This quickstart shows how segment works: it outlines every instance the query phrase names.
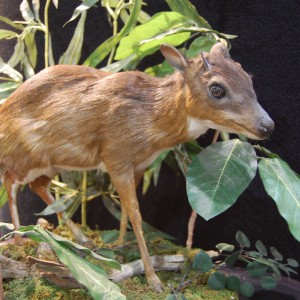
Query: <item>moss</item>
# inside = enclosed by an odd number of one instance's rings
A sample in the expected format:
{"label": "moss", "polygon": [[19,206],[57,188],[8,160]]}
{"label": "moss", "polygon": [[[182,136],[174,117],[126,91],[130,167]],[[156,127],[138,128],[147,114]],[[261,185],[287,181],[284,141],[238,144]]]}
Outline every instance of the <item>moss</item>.
{"label": "moss", "polygon": [[[158,237],[153,237],[147,240],[148,246],[152,255],[183,254],[186,258],[185,263],[182,268],[176,272],[159,272],[158,274],[165,287],[164,293],[158,293],[154,291],[147,285],[145,276],[141,275],[132,278],[119,283],[122,293],[126,295],[128,300],[135,300],[140,299],[147,300],[166,299],[167,295],[171,293],[171,287],[176,290],[182,279],[184,273],[188,265],[195,255],[200,250],[194,250],[190,251],[183,247],[175,245],[171,242]],[[84,289],[63,289],[53,285],[43,278],[26,278],[22,279],[17,279],[4,282],[5,299],[8,300],[46,300],[90,300],[92,299]],[[236,295],[228,291],[212,291],[206,285],[208,274],[203,274],[199,276],[194,272],[190,270],[186,280],[192,279],[190,283],[183,287],[180,291],[189,300],[203,299],[208,300],[219,300],[238,299]],[[1,248],[2,254],[15,260],[25,261],[27,256],[37,256],[36,250],[38,243],[31,242],[25,242],[23,247],[17,246],[10,244],[6,245]],[[130,240],[123,248],[119,248],[117,252],[119,258],[121,256],[123,261],[127,262],[138,258],[138,249],[134,240]],[[105,245],[101,239],[101,232],[88,229],[86,232],[87,236],[92,239],[97,248],[112,248],[117,247],[115,243]],[[72,240],[73,238],[66,227],[59,227],[53,230],[55,233]],[[99,261],[89,258],[90,261],[107,268]],[[56,258],[48,258],[53,261]]]}
{"label": "moss", "polygon": [[5,300],[61,300],[92,300],[88,293],[82,289],[74,289],[68,290],[59,288],[53,285],[44,279],[34,278],[24,278],[12,280],[4,284],[4,294]]}

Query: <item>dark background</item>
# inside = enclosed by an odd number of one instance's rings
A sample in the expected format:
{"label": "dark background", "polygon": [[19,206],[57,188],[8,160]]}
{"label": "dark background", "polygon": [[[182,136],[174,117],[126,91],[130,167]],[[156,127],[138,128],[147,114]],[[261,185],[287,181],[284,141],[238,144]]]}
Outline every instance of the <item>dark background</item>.
{"label": "dark background", "polygon": [[[245,70],[251,73],[254,79],[254,86],[261,104],[275,121],[275,131],[269,140],[258,142],[263,146],[280,155],[296,172],[300,173],[299,129],[300,99],[299,68],[300,2],[296,0],[276,0],[272,1],[264,0],[257,1],[249,0],[238,1],[234,0],[192,0],[191,2],[197,7],[199,14],[206,18],[213,28],[221,32],[239,35],[232,43],[231,56],[242,64]],[[235,205],[219,216],[207,222],[200,217],[197,218],[194,239],[194,246],[211,249],[219,242],[233,243],[236,230],[242,230],[253,242],[260,238],[268,247],[274,246],[287,257],[292,257],[300,260],[300,243],[291,236],[286,223],[279,214],[274,202],[265,192],[259,178],[256,177],[245,193],[241,196]],[[185,244],[188,219],[191,211],[186,195],[184,178],[175,174],[168,166],[163,166],[158,186],[153,188],[143,197],[139,188],[139,197],[142,214],[145,220],[154,226],[176,237],[178,243]],[[71,17],[73,11],[80,1],[61,1],[57,11],[51,4],[50,15],[50,28],[53,37],[56,60],[67,47],[74,30],[74,21],[62,29],[62,25]],[[82,56],[83,60],[103,41],[111,35],[111,29],[104,9],[94,8],[89,11],[86,26],[86,33]],[[43,203],[29,192],[27,187],[19,198],[19,208],[22,224],[32,224],[36,219],[32,214],[43,210]],[[100,229],[118,228],[118,223],[106,210],[100,200],[94,200],[88,206],[90,225],[98,224]],[[15,19],[21,19],[18,6],[21,1],[0,0],[0,14]],[[159,11],[170,10],[163,0],[150,0],[144,10],[151,14]],[[6,61],[12,54],[13,42],[0,42],[0,56]],[[146,59],[141,68],[162,60],[160,54]],[[212,131],[199,140],[202,145],[206,145],[211,139]],[[6,206],[3,210],[3,219],[9,221],[8,210]],[[40,53],[43,53],[43,38],[40,34]],[[39,67],[42,68],[43,58],[41,54]],[[43,8],[44,1],[40,1]]]}

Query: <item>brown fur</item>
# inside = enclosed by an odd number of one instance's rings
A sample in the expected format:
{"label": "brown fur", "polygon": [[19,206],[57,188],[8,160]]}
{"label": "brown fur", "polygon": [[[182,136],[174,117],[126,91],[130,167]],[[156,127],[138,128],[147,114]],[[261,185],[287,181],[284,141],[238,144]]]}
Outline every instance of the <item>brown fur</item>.
{"label": "brown fur", "polygon": [[[139,244],[148,282],[157,289],[161,289],[161,284],[152,267],[141,229],[141,219],[135,189],[145,169],[161,151],[196,137],[205,131],[210,127],[245,134],[251,138],[264,138],[273,130],[273,122],[257,102],[251,79],[238,64],[223,55],[221,44],[217,44],[206,57],[214,68],[206,70],[200,56],[188,62],[176,49],[165,45],[161,49],[166,58],[178,71],[166,78],[155,78],[140,72],[128,72],[113,74],[82,66],[55,66],[44,70],[27,81],[13,93],[0,109],[0,175],[8,190],[13,221],[16,227],[19,223],[17,215],[14,209],[15,202],[14,185],[31,181],[31,185],[48,204],[54,201],[49,193],[43,192],[52,176],[61,169],[92,169],[100,167],[100,163],[104,163],[119,194],[123,207],[123,213],[127,212],[131,221]],[[209,91],[210,85],[216,82],[222,84],[226,90],[226,96],[221,100],[214,99]],[[127,217],[122,220],[123,227],[121,231],[123,235]],[[35,169],[44,169],[38,173]]]}

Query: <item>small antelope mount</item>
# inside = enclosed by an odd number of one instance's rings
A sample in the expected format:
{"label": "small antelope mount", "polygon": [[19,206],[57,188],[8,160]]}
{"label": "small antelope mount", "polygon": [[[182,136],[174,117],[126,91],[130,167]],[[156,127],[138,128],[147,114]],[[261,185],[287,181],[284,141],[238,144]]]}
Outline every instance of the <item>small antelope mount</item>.
{"label": "small antelope mount", "polygon": [[144,265],[148,283],[157,290],[162,290],[162,285],[151,264],[141,225],[142,220],[137,199],[136,190],[145,170],[161,152],[176,145],[196,138],[211,128],[228,132],[243,134],[252,139],[264,139],[270,135],[274,127],[273,121],[258,103],[251,78],[240,65],[231,59],[226,48],[221,42],[212,47],[210,53],[203,53],[194,59],[188,60],[176,49],[168,45],[161,45],[161,52],[169,63],[177,70],[173,75],[163,78],[155,78],[138,71],[123,72],[114,74],[83,66],[59,65],[45,69],[21,85],[0,108],[0,173],[1,179],[7,190],[12,221],[16,229],[20,226],[16,203],[17,195],[20,185],[28,183],[33,191],[39,195],[48,205],[55,201],[49,190],[51,179],[62,170],[89,170],[101,168],[108,172],[122,203],[121,237],[125,233],[128,214],[136,236]]}

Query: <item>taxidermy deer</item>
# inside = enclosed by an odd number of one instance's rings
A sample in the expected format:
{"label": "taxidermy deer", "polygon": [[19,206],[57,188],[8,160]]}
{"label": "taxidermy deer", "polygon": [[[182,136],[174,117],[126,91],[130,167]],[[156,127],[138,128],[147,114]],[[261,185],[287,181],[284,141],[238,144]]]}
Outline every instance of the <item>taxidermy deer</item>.
{"label": "taxidermy deer", "polygon": [[162,285],[151,264],[141,225],[142,220],[137,199],[136,188],[142,177],[145,170],[161,152],[178,144],[197,138],[210,128],[235,133],[243,134],[252,139],[264,139],[270,135],[274,127],[273,122],[257,101],[251,78],[239,65],[230,58],[226,47],[219,43],[212,47],[210,53],[203,53],[194,59],[188,60],[176,49],[168,45],[161,45],[161,51],[166,59],[177,71],[172,75],[165,78],[156,78],[137,71],[124,72],[115,74],[104,72],[84,66],[59,65],[45,69],[21,85],[0,108],[0,175],[7,190],[12,221],[16,229],[20,226],[16,204],[17,193],[20,185],[28,183],[33,191],[37,193],[48,205],[55,201],[49,191],[50,180],[61,170],[89,170],[101,168],[108,172],[121,201],[123,209],[123,234],[127,212],[137,239],[148,283],[157,290],[162,290]]}

